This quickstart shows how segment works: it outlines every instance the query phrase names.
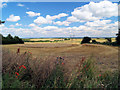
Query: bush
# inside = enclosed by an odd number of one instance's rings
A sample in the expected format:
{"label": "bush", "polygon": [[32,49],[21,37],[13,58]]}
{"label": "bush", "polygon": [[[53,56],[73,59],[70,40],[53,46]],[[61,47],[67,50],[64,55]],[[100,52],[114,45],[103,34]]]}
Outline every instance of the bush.
{"label": "bush", "polygon": [[64,40],[70,40],[70,38],[64,38]]}
{"label": "bush", "polygon": [[96,40],[92,40],[92,43],[97,43],[97,41]]}
{"label": "bush", "polygon": [[84,37],[81,43],[81,44],[86,43],[90,43],[91,38],[89,37]]}
{"label": "bush", "polygon": [[104,38],[107,39],[108,42],[112,42],[111,38]]}

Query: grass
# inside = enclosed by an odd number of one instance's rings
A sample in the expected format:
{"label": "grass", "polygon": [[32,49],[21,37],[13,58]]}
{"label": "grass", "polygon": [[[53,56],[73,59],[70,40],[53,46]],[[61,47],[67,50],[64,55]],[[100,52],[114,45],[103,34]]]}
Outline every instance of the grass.
{"label": "grass", "polygon": [[[56,41],[54,40],[59,41],[65,41],[65,42],[67,41],[63,39],[65,38],[61,39],[55,38],[44,38],[40,39],[36,38],[38,39],[22,39],[25,41]],[[104,42],[108,41],[104,38],[92,38],[92,40],[96,40],[98,42]],[[76,42],[80,41],[81,43],[82,39],[83,38],[79,39],[71,39],[75,42]],[[115,38],[111,38],[113,43],[114,41],[115,43]],[[68,40],[67,40],[68,43],[70,41]]]}
{"label": "grass", "polygon": [[49,61],[57,59],[56,58],[56,56],[61,56],[66,58],[67,63],[66,68],[71,67],[75,67],[75,64],[78,63],[79,59],[83,56],[85,56],[87,59],[92,53],[93,55],[93,57],[96,61],[96,63],[100,69],[100,71],[104,71],[109,69],[110,70],[116,70],[118,66],[117,67],[118,59],[118,48],[116,47],[101,45],[95,45],[94,43],[94,46],[88,44],[87,46],[82,45],[78,44],[66,43],[62,43],[63,42],[59,43],[26,43],[22,45],[19,44],[15,45],[5,45],[1,46],[3,47],[10,50],[12,52],[16,53],[18,48],[20,48],[20,53],[23,54],[25,53],[23,52],[32,52],[32,56],[35,58],[40,58],[45,61]]}
{"label": "grass", "polygon": [[[117,87],[118,83],[117,84],[118,76],[118,47],[107,46],[103,45],[95,45],[94,43],[94,47],[92,44],[82,45],[80,45],[80,39],[73,39],[71,40],[67,40],[60,42],[31,42],[26,42],[26,43],[22,45],[23,44],[2,45],[3,49],[2,55],[3,63],[3,79],[4,77],[3,87],[7,88],[6,87],[6,85],[11,86],[8,88],[15,88],[21,86],[21,88],[25,88],[25,86],[31,88],[49,88],[47,87],[54,88],[100,88],[105,87],[103,88],[112,87]],[[27,69],[20,68],[18,67],[22,65],[23,65],[27,67]],[[18,78],[16,78],[15,72],[18,72],[19,74]],[[18,48],[20,48],[20,53],[16,54]],[[64,63],[60,57],[64,58]],[[60,62],[58,63],[60,64],[56,64],[56,61]],[[81,63],[82,60],[85,62]],[[83,57],[85,57],[85,61],[84,59]],[[10,82],[11,80],[14,82]],[[78,66],[81,65],[81,67]],[[63,62],[64,64],[61,63]]]}
{"label": "grass", "polygon": [[[69,75],[69,78],[66,74],[69,72],[66,67],[65,69],[67,63],[66,58],[57,56],[55,60],[51,60],[50,62],[42,60],[39,58],[33,58],[31,53],[27,52],[23,54],[19,54],[13,53],[8,50],[3,49],[3,82],[2,84],[3,88],[117,88],[118,86],[118,71],[110,72],[112,71],[100,72],[99,71],[96,62],[93,58],[93,56],[89,57],[90,58],[82,57],[79,61],[75,66],[76,66],[72,71]],[[26,69],[22,68],[18,68],[22,65],[23,65],[27,68]],[[19,74],[17,78],[15,72],[18,72]]]}

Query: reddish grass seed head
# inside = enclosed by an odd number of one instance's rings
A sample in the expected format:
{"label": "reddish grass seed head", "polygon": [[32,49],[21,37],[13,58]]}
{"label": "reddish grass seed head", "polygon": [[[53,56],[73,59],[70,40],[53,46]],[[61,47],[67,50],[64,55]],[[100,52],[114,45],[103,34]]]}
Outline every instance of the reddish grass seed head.
{"label": "reddish grass seed head", "polygon": [[17,49],[17,54],[20,53],[20,48]]}
{"label": "reddish grass seed head", "polygon": [[19,77],[19,73],[15,72],[15,75],[16,73]]}
{"label": "reddish grass seed head", "polygon": [[82,61],[86,60],[85,59],[84,55],[82,58]]}
{"label": "reddish grass seed head", "polygon": [[23,67],[25,69],[27,68],[23,65],[22,64],[19,68]]}
{"label": "reddish grass seed head", "polygon": [[27,68],[23,65],[21,66],[25,69]]}
{"label": "reddish grass seed head", "polygon": [[99,77],[101,77],[101,74],[99,74]]}

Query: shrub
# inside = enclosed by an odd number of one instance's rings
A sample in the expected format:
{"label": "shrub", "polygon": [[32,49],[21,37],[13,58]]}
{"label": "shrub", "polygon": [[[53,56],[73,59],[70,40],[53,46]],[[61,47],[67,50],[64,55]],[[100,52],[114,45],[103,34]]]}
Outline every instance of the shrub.
{"label": "shrub", "polygon": [[111,38],[105,38],[108,42],[112,42]]}
{"label": "shrub", "polygon": [[64,38],[64,40],[70,40],[70,38]]}
{"label": "shrub", "polygon": [[92,40],[92,43],[97,43],[97,41],[96,40]]}

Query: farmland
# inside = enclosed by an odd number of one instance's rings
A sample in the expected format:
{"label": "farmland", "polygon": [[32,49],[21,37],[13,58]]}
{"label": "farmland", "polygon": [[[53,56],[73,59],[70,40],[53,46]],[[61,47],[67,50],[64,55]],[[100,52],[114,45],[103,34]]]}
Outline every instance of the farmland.
{"label": "farmland", "polygon": [[[101,44],[80,44],[80,43],[82,39],[62,40],[60,38],[59,41],[56,42],[53,41],[58,40],[58,39],[43,39],[43,41],[45,40],[47,40],[48,42],[41,42],[42,39],[28,39],[32,41],[40,41],[40,42],[25,42],[24,44],[9,44],[9,45],[2,45],[3,48],[3,79],[4,79],[3,86],[4,88],[7,88],[9,87],[12,88],[13,86],[14,88],[41,88],[42,86],[43,88],[50,88],[53,87],[53,88],[85,88],[117,87],[118,84],[117,79],[118,80],[118,47],[116,46],[101,45]],[[104,41],[105,42],[105,39],[100,38],[100,39],[93,39],[97,41],[102,42]],[[21,66],[25,67],[26,70],[23,71],[23,69],[22,68],[20,69]],[[114,42],[115,39],[112,39],[112,42]],[[19,53],[18,53],[18,48],[19,48]],[[50,41],[52,40],[53,42],[49,42]],[[17,75],[14,74],[14,73],[17,73]],[[18,85],[17,83],[19,83]],[[22,73],[21,70],[22,70]],[[12,79],[12,82],[11,82]],[[19,70],[20,69],[20,71]]]}
{"label": "farmland", "polygon": [[[81,45],[80,43],[82,39],[63,40],[62,38],[63,41],[55,42],[25,42],[25,44],[17,44],[7,45],[3,45],[4,48],[8,48],[10,51],[15,52],[16,52],[18,48],[20,48],[20,52],[21,54],[25,52],[31,52],[33,57],[36,58],[41,58],[43,60],[48,60],[50,62],[51,59],[53,59],[55,60],[57,56],[61,56],[65,58],[66,64],[66,68],[70,68],[68,67],[74,68],[78,61],[84,56],[87,58],[91,57],[95,60],[97,65],[100,69],[99,68],[100,72],[102,72],[108,70],[112,71],[117,69],[118,53],[118,49],[117,47],[101,45]],[[58,40],[58,39],[30,39],[30,40],[34,41],[33,40],[37,41],[38,40]],[[101,42],[105,41],[105,39],[100,39],[102,38],[94,40]],[[116,40],[113,37],[112,41]]]}

